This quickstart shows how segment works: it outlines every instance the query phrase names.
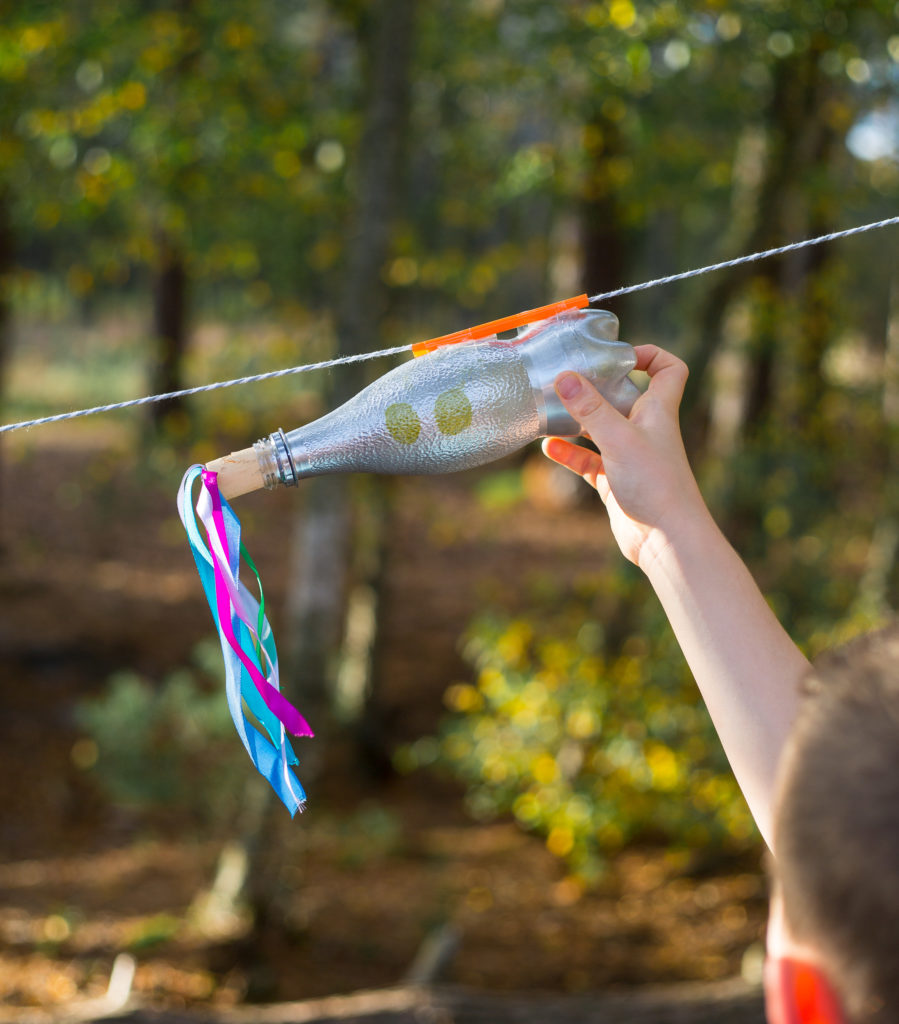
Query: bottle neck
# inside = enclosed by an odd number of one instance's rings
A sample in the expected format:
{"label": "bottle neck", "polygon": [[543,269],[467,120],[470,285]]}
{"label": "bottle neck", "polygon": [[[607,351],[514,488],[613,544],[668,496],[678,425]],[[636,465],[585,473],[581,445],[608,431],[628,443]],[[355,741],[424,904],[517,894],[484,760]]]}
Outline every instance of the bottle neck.
{"label": "bottle neck", "polygon": [[267,489],[273,489],[279,485],[296,486],[298,477],[283,430],[279,429],[267,437],[259,440],[253,446],[258,460],[259,470]]}

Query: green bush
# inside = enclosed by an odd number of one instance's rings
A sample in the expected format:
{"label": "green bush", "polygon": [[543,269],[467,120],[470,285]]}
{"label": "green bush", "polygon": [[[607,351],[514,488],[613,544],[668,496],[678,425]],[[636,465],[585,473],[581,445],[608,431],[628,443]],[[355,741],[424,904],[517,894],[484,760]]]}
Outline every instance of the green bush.
{"label": "green bush", "polygon": [[174,671],[158,684],[128,670],[112,675],[102,696],[81,702],[76,709],[76,721],[96,745],[97,757],[92,769],[101,788],[112,801],[140,809],[160,809],[183,813],[208,824],[226,821],[239,807],[245,772],[243,752],[232,723],[221,683],[217,681],[221,671],[219,645],[211,640],[197,646],[191,667]]}
{"label": "green bush", "polygon": [[[472,682],[452,685],[445,696],[450,710],[437,739],[421,740],[402,753],[400,762],[411,767],[433,761],[448,767],[467,784],[467,805],[475,817],[487,819],[510,812],[523,827],[545,836],[548,850],[567,861],[572,871],[587,880],[597,877],[608,853],[637,838],[697,845],[744,845],[755,836],[753,822],[731,775],[713,727],[667,624],[650,596],[635,608],[635,625],[620,643],[608,640],[591,597],[548,602],[546,610],[530,618],[493,614],[476,618],[465,638],[464,654],[476,671]],[[626,571],[619,579],[619,589],[630,590]]]}

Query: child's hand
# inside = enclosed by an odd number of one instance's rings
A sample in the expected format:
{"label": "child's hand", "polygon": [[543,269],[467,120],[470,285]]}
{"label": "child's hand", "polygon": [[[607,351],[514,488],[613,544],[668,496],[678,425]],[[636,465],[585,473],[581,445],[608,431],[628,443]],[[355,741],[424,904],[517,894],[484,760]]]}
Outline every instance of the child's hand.
{"label": "child's hand", "polygon": [[556,379],[556,389],[567,410],[582,426],[602,454],[557,438],[546,438],[542,444],[545,455],[579,475],[596,488],[608,511],[613,532],[624,556],[644,569],[686,524],[704,520],[709,517],[686,456],[678,424],[678,409],[688,373],[687,367],[680,359],[654,345],[636,346],[637,369],[645,370],[650,378],[649,388],[635,403],[627,419],[614,409],[583,376],[569,371]]}

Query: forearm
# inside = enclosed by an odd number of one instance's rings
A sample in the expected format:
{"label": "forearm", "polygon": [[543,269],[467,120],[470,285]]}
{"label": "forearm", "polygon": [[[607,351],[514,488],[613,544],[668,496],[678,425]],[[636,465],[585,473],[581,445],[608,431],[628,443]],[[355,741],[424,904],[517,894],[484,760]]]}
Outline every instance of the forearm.
{"label": "forearm", "polygon": [[649,374],[649,386],[625,419],[586,380],[570,372],[561,374],[555,385],[561,400],[593,441],[601,454],[551,438],[543,446],[548,455],[595,486],[606,506],[613,532],[624,556],[642,566],[657,593],[700,688],[734,772],[762,834],[771,845],[772,809],[777,768],[796,713],[799,683],[809,664],[778,622],[746,568],[713,521],[691,472],[678,428],[677,411],[688,371],[684,362],[652,345],[636,347],[637,367]]}
{"label": "forearm", "polygon": [[656,535],[641,553],[640,563],[661,602],[701,692],[736,777],[764,839],[771,845],[774,789],[777,767],[797,709],[799,683],[809,664],[777,620],[745,566],[705,509],[679,525],[676,536]]}

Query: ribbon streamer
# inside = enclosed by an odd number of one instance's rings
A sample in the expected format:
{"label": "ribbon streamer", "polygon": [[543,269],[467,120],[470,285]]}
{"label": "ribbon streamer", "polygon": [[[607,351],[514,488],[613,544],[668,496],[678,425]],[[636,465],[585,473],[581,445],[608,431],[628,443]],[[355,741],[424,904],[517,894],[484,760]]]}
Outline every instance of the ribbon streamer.
{"label": "ribbon streamer", "polygon": [[[216,474],[197,464],[186,471],[178,493],[178,509],[219,636],[225,668],[226,695],[234,726],[256,769],[266,778],[292,815],[305,807],[306,795],[291,768],[299,763],[286,735],[310,736],[314,734],[302,714],[280,693],[277,654],[273,633],[264,612],[264,600],[259,575],[240,541],[240,521],[218,490]],[[241,554],[259,583],[260,600],[256,600],[238,577]],[[202,484],[195,512],[192,506],[193,486],[198,479]],[[197,517],[206,532],[205,541],[197,524]]]}

